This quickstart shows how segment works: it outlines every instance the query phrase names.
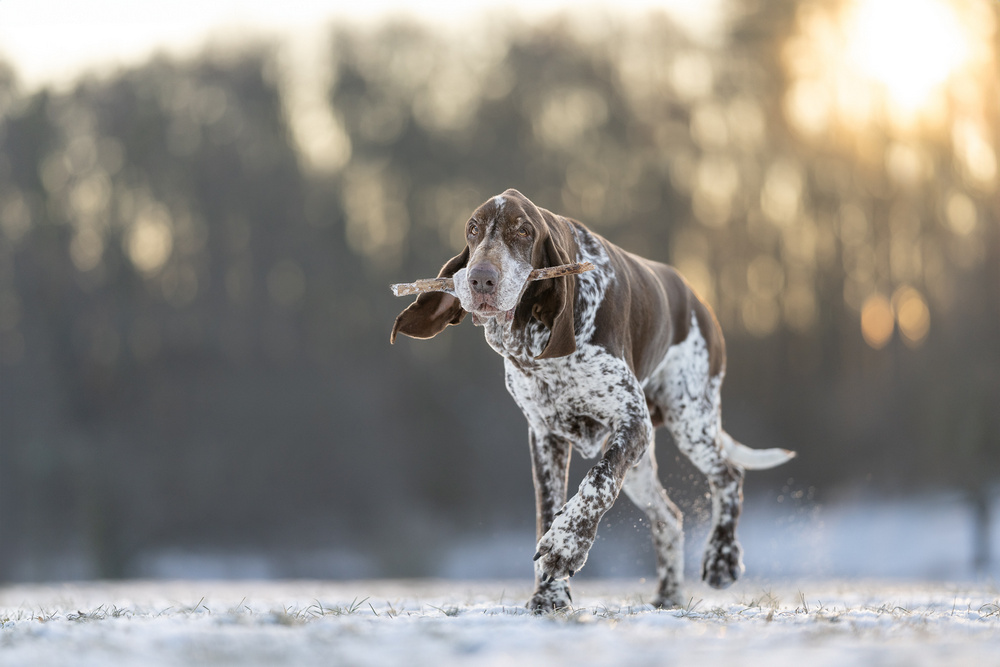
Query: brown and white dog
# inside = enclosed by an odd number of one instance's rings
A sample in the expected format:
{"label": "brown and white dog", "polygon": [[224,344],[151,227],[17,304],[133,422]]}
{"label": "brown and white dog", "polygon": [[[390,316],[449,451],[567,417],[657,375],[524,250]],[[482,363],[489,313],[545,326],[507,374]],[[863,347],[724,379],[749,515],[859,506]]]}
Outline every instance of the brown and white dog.
{"label": "brown and white dog", "polygon": [[[782,449],[752,450],[735,441],[721,428],[720,389],[726,366],[724,339],[713,313],[673,268],[626,252],[578,223],[540,208],[512,188],[480,205],[466,224],[467,247],[444,265],[438,277],[454,277],[455,296],[444,292],[423,293],[395,319],[391,340],[399,334],[428,339],[472,313],[474,324],[484,327],[487,342],[505,359],[506,386],[528,421],[537,511],[536,585],[528,607],[542,612],[570,605],[569,578],[582,568],[595,539],[599,521],[622,491],[649,516],[657,558],[658,587],[655,606],[679,604],[683,573],[682,515],[658,481],[653,435],[655,427],[666,426],[677,445],[707,478],[712,498],[712,524],[702,565],[702,578],[716,589],[730,585],[744,570],[735,531],[741,510],[744,469],[768,468],[788,461],[795,453]],[[528,283],[531,269],[587,260],[597,267],[591,272]],[[567,503],[567,480],[571,449],[588,458],[600,457]]]}

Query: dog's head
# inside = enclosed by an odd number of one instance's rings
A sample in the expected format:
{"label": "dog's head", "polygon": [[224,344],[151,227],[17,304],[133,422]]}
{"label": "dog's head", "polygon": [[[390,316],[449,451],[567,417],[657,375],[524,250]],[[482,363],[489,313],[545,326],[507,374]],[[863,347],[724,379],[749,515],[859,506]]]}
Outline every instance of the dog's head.
{"label": "dog's head", "polygon": [[480,205],[465,225],[466,246],[461,253],[445,264],[438,276],[454,278],[456,296],[438,292],[423,294],[397,317],[390,340],[400,333],[417,338],[431,338],[452,324],[458,324],[470,311],[478,325],[491,318],[503,318],[522,328],[533,316],[551,329],[550,340],[538,359],[565,356],[575,351],[574,318],[575,276],[568,276],[528,283],[528,276],[533,269],[569,263],[575,259],[575,242],[568,221],[536,206],[517,190],[510,189]]}

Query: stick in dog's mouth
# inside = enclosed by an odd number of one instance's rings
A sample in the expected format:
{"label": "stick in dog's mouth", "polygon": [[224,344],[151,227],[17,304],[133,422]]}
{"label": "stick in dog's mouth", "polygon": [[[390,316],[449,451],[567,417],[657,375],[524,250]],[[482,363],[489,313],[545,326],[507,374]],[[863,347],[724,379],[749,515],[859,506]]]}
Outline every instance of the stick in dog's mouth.
{"label": "stick in dog's mouth", "polygon": [[[431,279],[422,279],[409,283],[392,284],[390,288],[395,296],[403,296],[438,291],[456,295],[453,278],[433,278]],[[595,265],[589,262],[579,262],[532,270],[528,277],[528,281],[532,281],[555,278],[567,275],[575,275],[596,269]]]}

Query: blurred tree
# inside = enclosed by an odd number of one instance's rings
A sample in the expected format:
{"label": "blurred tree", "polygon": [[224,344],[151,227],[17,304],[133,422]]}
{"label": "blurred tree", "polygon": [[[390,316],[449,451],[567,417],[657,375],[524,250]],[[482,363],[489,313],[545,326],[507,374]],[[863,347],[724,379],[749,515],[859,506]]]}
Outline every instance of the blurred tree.
{"label": "blurred tree", "polygon": [[[83,79],[70,91],[21,92],[11,69],[0,66],[0,538],[0,578],[147,575],[151,558],[173,549],[247,549],[267,555],[275,576],[344,576],[357,572],[351,559],[304,565],[288,554],[371,552],[370,574],[438,574],[442,543],[461,529],[533,524],[525,428],[502,384],[499,361],[470,324],[388,350],[387,333],[403,303],[388,296],[387,283],[430,275],[461,247],[463,220],[482,200],[515,186],[541,205],[580,220],[624,247],[676,265],[718,312],[728,341],[727,427],[751,444],[799,449],[795,467],[755,477],[748,492],[802,485],[822,490],[962,488],[985,526],[1000,463],[995,407],[1000,400],[1000,242],[995,5],[970,2],[956,20],[977,47],[936,86],[933,101],[901,115],[888,71],[853,70],[846,36],[859,19],[831,2],[743,4],[722,48],[694,44],[661,13],[639,21],[585,21],[571,13],[539,25],[493,21],[487,41],[474,29],[462,38],[408,22],[332,29],[326,111],[337,154],[322,168],[308,165],[310,136],[274,47],[250,46],[239,55],[212,53],[184,62],[161,58],[109,77]],[[84,554],[74,561],[46,554]]]}

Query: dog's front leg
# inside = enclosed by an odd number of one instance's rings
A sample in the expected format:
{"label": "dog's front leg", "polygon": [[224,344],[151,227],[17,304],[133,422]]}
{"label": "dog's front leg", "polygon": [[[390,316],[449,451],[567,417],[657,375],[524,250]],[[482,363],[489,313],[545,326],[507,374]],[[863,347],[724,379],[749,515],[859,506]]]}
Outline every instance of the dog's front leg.
{"label": "dog's front leg", "polygon": [[542,571],[544,580],[561,580],[573,575],[583,567],[596,536],[598,523],[605,512],[612,506],[620,491],[626,474],[645,451],[651,439],[652,427],[646,412],[645,418],[635,418],[615,430],[600,460],[585,476],[577,492],[555,516],[547,532],[539,539],[536,555],[536,572]]}
{"label": "dog's front leg", "polygon": [[[566,502],[568,472],[572,446],[564,439],[551,434],[538,435],[533,428],[529,434],[536,502],[536,540],[540,539],[549,529],[557,512]],[[568,606],[571,602],[568,582],[564,579],[553,579],[546,577],[540,563],[535,562],[535,591],[527,606],[534,611],[549,611]]]}

